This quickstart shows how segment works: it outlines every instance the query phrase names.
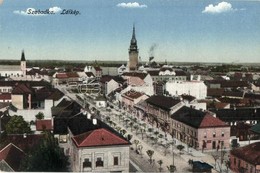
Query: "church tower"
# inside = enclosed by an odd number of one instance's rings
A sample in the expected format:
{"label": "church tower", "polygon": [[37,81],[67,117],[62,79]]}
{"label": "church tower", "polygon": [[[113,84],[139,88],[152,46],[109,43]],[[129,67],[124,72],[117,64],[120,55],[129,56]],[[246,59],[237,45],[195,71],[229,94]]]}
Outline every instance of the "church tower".
{"label": "church tower", "polygon": [[25,57],[24,50],[22,50],[21,60],[20,64],[22,73],[23,73],[23,77],[27,76],[26,75],[26,61]]}
{"label": "church tower", "polygon": [[128,66],[130,71],[134,71],[138,69],[138,51],[137,42],[135,34],[135,26],[133,26],[133,30],[132,37],[130,44],[129,53],[129,59]]}

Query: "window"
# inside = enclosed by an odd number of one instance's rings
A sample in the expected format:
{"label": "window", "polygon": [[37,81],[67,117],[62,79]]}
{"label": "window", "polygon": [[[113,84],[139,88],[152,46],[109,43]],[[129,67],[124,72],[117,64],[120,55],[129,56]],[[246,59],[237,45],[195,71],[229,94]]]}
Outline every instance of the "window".
{"label": "window", "polygon": [[98,157],[96,163],[96,167],[103,167],[103,162],[101,157]]}
{"label": "window", "polygon": [[207,135],[205,131],[204,134],[204,138],[207,138]]}
{"label": "window", "polygon": [[236,165],[236,158],[234,158],[234,165]]}
{"label": "window", "polygon": [[115,156],[114,159],[114,165],[119,165],[119,160],[118,156]]}
{"label": "window", "polygon": [[240,167],[241,163],[240,159],[239,161],[238,159],[238,167]]}
{"label": "window", "polygon": [[213,137],[215,138],[216,137],[216,133],[214,131],[213,133]]}
{"label": "window", "polygon": [[83,164],[83,168],[90,167],[91,169],[92,165],[92,164],[89,158],[88,158],[84,160]]}
{"label": "window", "polygon": [[221,136],[224,137],[224,132],[222,132]]}

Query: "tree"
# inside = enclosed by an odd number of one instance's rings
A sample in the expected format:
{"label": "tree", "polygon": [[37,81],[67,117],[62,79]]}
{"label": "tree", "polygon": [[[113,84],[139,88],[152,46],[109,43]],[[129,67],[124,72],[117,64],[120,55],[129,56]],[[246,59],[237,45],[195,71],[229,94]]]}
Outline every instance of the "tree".
{"label": "tree", "polygon": [[181,155],[181,151],[185,148],[183,145],[177,145],[177,148],[180,152]]}
{"label": "tree", "polygon": [[162,171],[162,167],[163,161],[161,160],[160,159],[157,163],[160,165],[159,170],[160,173]]}
{"label": "tree", "polygon": [[136,152],[137,150],[137,145],[138,145],[140,141],[139,140],[135,140],[133,141],[136,147]]}
{"label": "tree", "polygon": [[164,145],[164,150],[165,148],[164,153],[165,157],[166,156],[168,148],[170,147],[170,144],[168,143]]}
{"label": "tree", "polygon": [[142,156],[142,151],[143,147],[140,143],[140,145],[138,145],[138,149],[140,152],[141,158]]}
{"label": "tree", "polygon": [[142,139],[143,141],[143,133],[145,133],[147,131],[143,128],[141,128],[140,133],[141,131]]}
{"label": "tree", "polygon": [[172,165],[168,166],[167,165],[168,170],[172,173],[176,171],[176,166]]}
{"label": "tree", "polygon": [[159,134],[158,136],[161,140],[161,144],[163,142],[162,138],[165,136],[163,134]]}
{"label": "tree", "polygon": [[6,130],[7,134],[19,134],[30,133],[31,131],[29,123],[26,122],[22,116],[21,116],[16,115],[12,116],[8,123],[6,125]]}
{"label": "tree", "polygon": [[132,139],[133,135],[129,134],[127,136],[127,140],[130,141]]}
{"label": "tree", "polygon": [[130,122],[129,125],[131,128],[131,133],[132,131],[132,127],[133,129],[134,123],[132,122]]}
{"label": "tree", "polygon": [[22,163],[22,170],[24,171],[37,172],[59,172],[68,171],[69,165],[68,157],[64,154],[63,150],[59,147],[58,142],[53,136],[50,132],[45,132],[44,137],[38,146],[28,154]]}
{"label": "tree", "polygon": [[44,119],[44,114],[41,112],[39,112],[39,113],[35,115],[36,119],[40,119],[38,120]]}
{"label": "tree", "polygon": [[215,162],[215,167],[216,169],[216,165],[218,158],[219,160],[219,155],[217,153],[213,153],[212,156]]}
{"label": "tree", "polygon": [[136,125],[135,123],[134,128],[136,132],[136,136],[137,134],[139,129],[139,125],[137,123]]}
{"label": "tree", "polygon": [[152,159],[154,152],[153,150],[147,150],[146,152],[150,159],[149,158],[150,164],[152,164]]}
{"label": "tree", "polygon": [[225,163],[227,169],[227,173],[229,169],[231,164],[230,160],[227,160]]}

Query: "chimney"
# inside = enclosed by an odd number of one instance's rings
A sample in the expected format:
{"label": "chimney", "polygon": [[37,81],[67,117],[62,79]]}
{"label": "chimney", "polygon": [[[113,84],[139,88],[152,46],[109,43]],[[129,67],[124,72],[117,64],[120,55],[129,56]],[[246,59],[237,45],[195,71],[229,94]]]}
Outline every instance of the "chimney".
{"label": "chimney", "polygon": [[194,80],[193,79],[193,75],[190,75],[190,81]]}
{"label": "chimney", "polygon": [[201,75],[198,75],[197,81],[200,81],[201,79]]}
{"label": "chimney", "polygon": [[94,118],[93,120],[93,124],[96,125],[97,125],[97,119]]}

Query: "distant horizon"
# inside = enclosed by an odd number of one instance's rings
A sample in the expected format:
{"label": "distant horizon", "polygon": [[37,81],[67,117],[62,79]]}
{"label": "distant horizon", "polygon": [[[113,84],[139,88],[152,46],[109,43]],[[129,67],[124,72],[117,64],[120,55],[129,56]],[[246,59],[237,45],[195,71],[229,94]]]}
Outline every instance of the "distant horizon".
{"label": "distant horizon", "polygon": [[[118,64],[126,65],[127,61],[119,60],[56,60],[52,59],[40,60],[30,60],[26,59],[26,61],[33,62],[38,62],[36,61],[42,62],[46,61],[46,62],[50,61],[61,62],[80,63],[95,63],[93,62],[102,63],[110,63],[115,62]],[[259,66],[260,68],[260,62],[250,62],[242,63],[230,62],[232,63],[224,62],[188,62],[182,61],[184,62],[178,61],[167,61],[168,66],[169,65],[173,65],[174,63],[181,64],[217,64],[221,65],[225,64],[236,65],[242,65]],[[0,65],[2,65],[1,62],[3,61],[7,62],[10,61],[19,63],[21,61],[19,60],[11,59],[13,60],[4,59],[0,59]],[[166,63],[163,61],[154,61],[157,63],[161,64]],[[147,63],[150,61],[143,61],[143,63]]]}
{"label": "distant horizon", "polygon": [[57,1],[49,0],[14,0],[10,1],[4,0],[0,7],[0,37],[2,41],[0,43],[0,59],[15,59],[20,57],[21,50],[25,50],[26,58],[33,60],[41,59],[58,60],[105,60],[128,61],[128,51],[132,34],[132,28],[135,24],[137,42],[139,54],[143,61],[148,61],[149,57],[153,55],[157,61],[180,62],[253,63],[260,63],[260,0],[202,0],[194,1],[184,0],[180,1],[176,0],[137,0],[133,1],[127,0],[113,0],[109,1],[105,0],[79,0],[76,2],[72,0],[61,0]]}

